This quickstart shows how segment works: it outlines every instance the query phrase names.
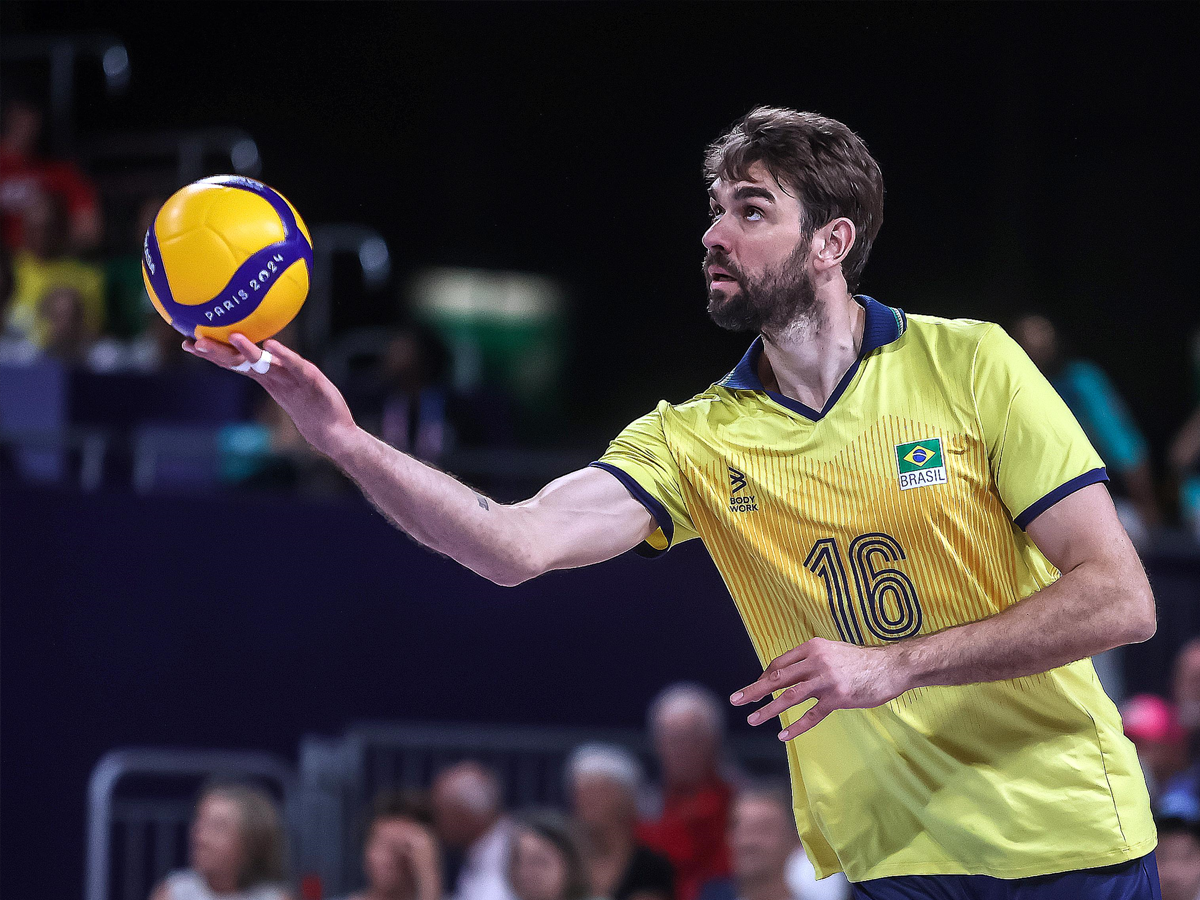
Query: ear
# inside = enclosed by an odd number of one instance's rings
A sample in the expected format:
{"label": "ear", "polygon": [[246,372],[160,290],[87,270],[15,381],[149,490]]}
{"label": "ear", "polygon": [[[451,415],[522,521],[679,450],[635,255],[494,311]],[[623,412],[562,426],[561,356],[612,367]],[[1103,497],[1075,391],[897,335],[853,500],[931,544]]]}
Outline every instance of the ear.
{"label": "ear", "polygon": [[856,241],[856,229],[852,221],[843,216],[830,222],[817,231],[813,239],[813,248],[811,257],[815,268],[819,271],[829,270],[842,264]]}

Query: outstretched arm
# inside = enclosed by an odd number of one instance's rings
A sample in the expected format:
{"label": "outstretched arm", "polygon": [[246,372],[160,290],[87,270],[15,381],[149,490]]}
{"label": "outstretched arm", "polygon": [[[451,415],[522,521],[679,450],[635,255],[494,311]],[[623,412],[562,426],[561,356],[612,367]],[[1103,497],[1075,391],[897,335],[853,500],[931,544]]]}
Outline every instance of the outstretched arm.
{"label": "outstretched arm", "polygon": [[990,618],[879,647],[866,647],[815,638],[776,658],[755,683],[732,695],[735,706],[758,701],[781,689],[784,693],[749,716],[754,725],[813,698],[818,702],[779,736],[785,740],[798,736],[836,709],[877,707],[912,688],[1003,680],[1042,672],[1122,645],[1150,639],[1156,628],[1154,601],[1146,575],[1103,484],[1092,484],[1065,497],[1028,524],[1028,535],[1062,575],[1056,582]]}
{"label": "outstretched arm", "polygon": [[[532,499],[513,505],[497,504],[451,477],[376,439],[357,426],[341,394],[317,367],[273,339],[264,345],[274,359],[266,373],[249,372],[292,418],[303,438],[345,472],[384,515],[413,538],[499,584],[513,586],[549,570],[582,566],[609,559],[637,545],[657,528],[651,515],[609,473],[589,467],[551,482]],[[226,368],[260,360],[260,349],[241,335],[233,335],[232,347],[209,339],[184,342],[184,349]]]}

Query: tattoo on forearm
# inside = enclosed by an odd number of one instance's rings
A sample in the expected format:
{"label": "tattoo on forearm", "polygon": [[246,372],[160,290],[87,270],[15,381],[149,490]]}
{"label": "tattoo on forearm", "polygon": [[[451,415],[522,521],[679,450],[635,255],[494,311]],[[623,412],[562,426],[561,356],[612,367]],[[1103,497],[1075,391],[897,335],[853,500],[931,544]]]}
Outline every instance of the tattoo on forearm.
{"label": "tattoo on forearm", "polygon": [[475,495],[479,506],[486,511],[489,510],[489,505],[487,499],[483,495],[476,493]]}

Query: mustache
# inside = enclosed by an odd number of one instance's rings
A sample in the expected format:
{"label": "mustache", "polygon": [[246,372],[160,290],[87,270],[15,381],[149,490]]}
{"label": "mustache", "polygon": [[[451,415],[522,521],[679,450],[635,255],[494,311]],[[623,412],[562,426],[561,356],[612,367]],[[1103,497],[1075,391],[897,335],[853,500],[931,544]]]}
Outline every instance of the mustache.
{"label": "mustache", "polygon": [[708,269],[712,266],[717,266],[726,270],[738,283],[743,283],[744,279],[744,275],[742,271],[730,261],[728,257],[725,253],[714,250],[709,250],[705,255],[702,267],[703,274],[707,277]]}

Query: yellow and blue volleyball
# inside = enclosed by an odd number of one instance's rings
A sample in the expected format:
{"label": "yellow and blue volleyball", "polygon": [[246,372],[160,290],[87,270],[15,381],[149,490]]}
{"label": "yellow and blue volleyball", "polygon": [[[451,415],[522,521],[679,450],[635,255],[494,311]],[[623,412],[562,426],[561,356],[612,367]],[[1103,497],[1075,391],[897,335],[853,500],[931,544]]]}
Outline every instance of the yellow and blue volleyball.
{"label": "yellow and blue volleyball", "polygon": [[257,343],[278,333],[296,316],[308,293],[313,263],[312,238],[297,211],[282,195],[265,184],[246,177],[225,175],[207,178],[180,189],[165,202],[144,238],[142,266],[147,292],[157,311],[179,332],[189,338],[206,337],[225,342],[236,331]]}

